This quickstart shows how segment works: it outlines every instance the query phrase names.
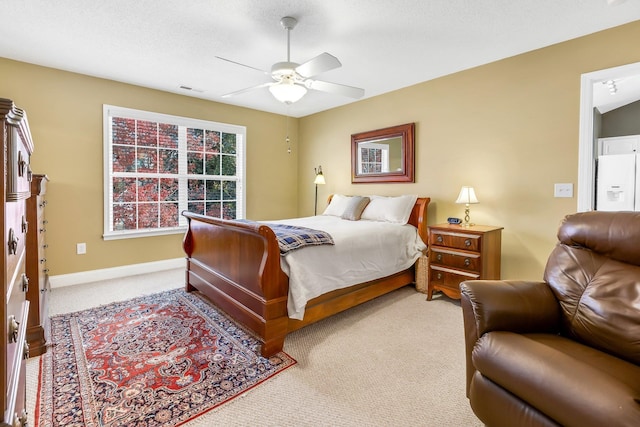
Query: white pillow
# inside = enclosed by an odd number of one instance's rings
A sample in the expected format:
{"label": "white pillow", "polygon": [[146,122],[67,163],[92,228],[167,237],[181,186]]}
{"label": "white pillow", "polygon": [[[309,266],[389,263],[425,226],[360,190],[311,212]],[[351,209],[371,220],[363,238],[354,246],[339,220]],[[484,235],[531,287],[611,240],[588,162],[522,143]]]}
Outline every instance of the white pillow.
{"label": "white pillow", "polygon": [[350,202],[351,196],[346,196],[339,194],[333,194],[331,201],[323,213],[323,215],[342,216]]}
{"label": "white pillow", "polygon": [[404,195],[394,197],[374,196],[370,196],[371,200],[364,210],[361,216],[361,220],[368,220],[379,221],[402,224],[406,224],[408,221],[413,208],[417,200],[418,195]]}

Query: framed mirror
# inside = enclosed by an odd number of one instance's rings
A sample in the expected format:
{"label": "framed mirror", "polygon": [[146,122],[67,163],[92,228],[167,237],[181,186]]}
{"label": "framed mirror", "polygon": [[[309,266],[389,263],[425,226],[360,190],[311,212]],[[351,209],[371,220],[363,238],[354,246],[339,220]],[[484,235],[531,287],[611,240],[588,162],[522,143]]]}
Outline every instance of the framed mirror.
{"label": "framed mirror", "polygon": [[352,183],[367,183],[386,182],[390,183],[409,182],[414,182],[414,143],[415,123],[409,123],[401,125],[351,135],[352,175]]}

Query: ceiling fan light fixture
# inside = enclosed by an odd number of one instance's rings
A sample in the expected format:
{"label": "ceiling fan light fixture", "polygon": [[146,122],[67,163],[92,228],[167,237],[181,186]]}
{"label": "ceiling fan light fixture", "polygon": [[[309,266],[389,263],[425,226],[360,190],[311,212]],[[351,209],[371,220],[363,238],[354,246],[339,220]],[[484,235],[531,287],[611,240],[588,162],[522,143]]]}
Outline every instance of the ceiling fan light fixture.
{"label": "ceiling fan light fixture", "polygon": [[307,89],[303,85],[295,84],[292,80],[288,79],[284,79],[277,83],[270,86],[269,89],[273,96],[279,101],[286,104],[290,104],[294,103],[298,101],[307,93]]}

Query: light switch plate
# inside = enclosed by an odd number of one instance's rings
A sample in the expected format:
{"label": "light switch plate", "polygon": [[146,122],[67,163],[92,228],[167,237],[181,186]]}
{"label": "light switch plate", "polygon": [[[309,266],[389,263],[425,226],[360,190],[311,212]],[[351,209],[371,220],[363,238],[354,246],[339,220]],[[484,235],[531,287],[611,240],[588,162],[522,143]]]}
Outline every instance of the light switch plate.
{"label": "light switch plate", "polygon": [[554,197],[559,198],[572,198],[573,196],[573,184],[571,183],[558,183],[554,184]]}

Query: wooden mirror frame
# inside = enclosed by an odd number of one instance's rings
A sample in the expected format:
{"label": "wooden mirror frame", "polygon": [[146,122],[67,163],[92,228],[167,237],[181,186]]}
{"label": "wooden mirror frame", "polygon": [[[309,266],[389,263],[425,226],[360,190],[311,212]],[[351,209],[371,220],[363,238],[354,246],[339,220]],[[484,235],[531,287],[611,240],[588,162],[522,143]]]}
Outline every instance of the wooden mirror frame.
{"label": "wooden mirror frame", "polygon": [[[385,182],[390,183],[411,182],[415,182],[414,173],[414,152],[415,122],[405,124],[351,135],[351,149],[352,183],[370,183]],[[358,144],[365,142],[373,142],[397,137],[401,137],[401,156],[402,166],[400,171],[395,171],[375,173],[358,173]]]}

